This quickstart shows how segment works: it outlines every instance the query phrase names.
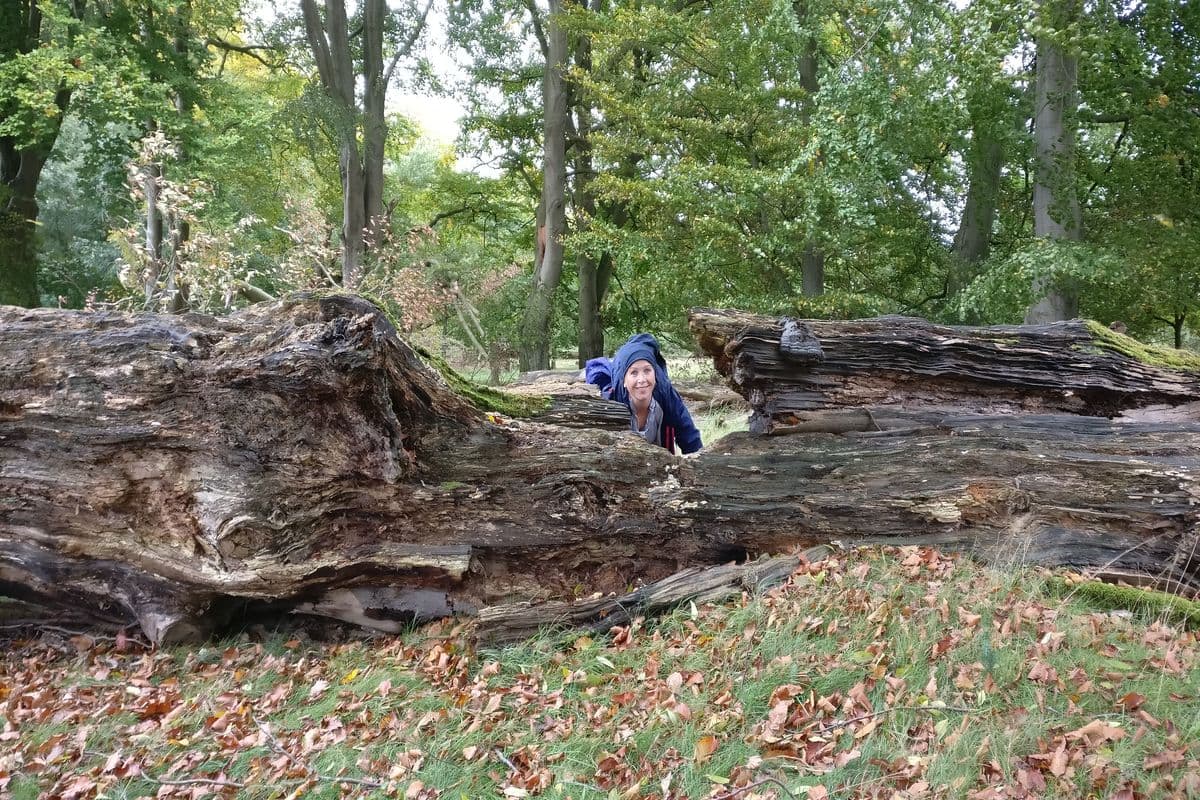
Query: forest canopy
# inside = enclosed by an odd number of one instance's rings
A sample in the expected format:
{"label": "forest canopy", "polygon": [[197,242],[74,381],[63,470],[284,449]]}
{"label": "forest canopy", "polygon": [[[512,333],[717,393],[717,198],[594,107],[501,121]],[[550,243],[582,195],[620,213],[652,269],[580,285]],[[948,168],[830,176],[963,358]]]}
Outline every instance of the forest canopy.
{"label": "forest canopy", "polygon": [[[1194,335],[1200,282],[1200,8],[1173,0],[1079,3],[1072,0],[733,0],[722,2],[315,0],[263,5],[238,0],[18,0],[0,9],[0,303],[222,313],[298,289],[346,287],[375,298],[409,333],[433,329],[497,372],[512,357],[524,368],[545,368],[554,354],[599,355],[636,329],[654,329],[682,346],[689,306],[727,306],[820,319],[899,313],[950,323],[1041,322],[1078,316],[1122,324],[1137,337],[1181,347]],[[466,108],[455,143],[436,143],[388,100],[403,92],[451,98]]]}

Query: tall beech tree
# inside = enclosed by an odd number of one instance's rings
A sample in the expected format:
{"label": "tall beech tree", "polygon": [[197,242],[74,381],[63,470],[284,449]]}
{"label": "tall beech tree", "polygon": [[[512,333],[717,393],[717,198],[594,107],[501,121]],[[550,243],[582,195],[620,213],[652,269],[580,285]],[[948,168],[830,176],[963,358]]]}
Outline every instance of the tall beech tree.
{"label": "tall beech tree", "polygon": [[543,167],[540,215],[544,213],[544,227],[539,227],[537,248],[540,258],[534,266],[532,284],[526,306],[518,349],[520,365],[523,370],[546,369],[551,365],[550,332],[555,294],[562,276],[566,227],[566,137],[569,114],[565,73],[568,63],[568,36],[561,19],[562,5],[560,0],[550,0],[544,35],[545,68],[543,77]]}
{"label": "tall beech tree", "polygon": [[[337,133],[343,201],[342,238],[342,286],[356,288],[362,279],[364,253],[373,242],[378,226],[385,224],[383,194],[384,150],[387,137],[385,106],[387,89],[401,60],[411,56],[425,27],[432,0],[420,10],[410,2],[402,12],[390,12],[385,0],[365,0],[355,27],[351,27],[344,0],[325,0],[322,10],[315,0],[300,0],[305,30],[322,86],[330,102],[331,119]],[[391,44],[391,54],[385,53],[385,31],[395,31],[404,28]]]}
{"label": "tall beech tree", "polygon": [[[1082,217],[1076,182],[1076,146],[1078,98],[1077,60],[1070,32],[1082,13],[1081,0],[1041,0],[1039,7],[1039,32],[1037,40],[1036,87],[1034,102],[1035,174],[1033,198],[1034,236],[1055,241],[1079,242],[1082,238]],[[1033,288],[1035,303],[1026,311],[1025,322],[1035,324],[1070,319],[1078,314],[1078,291],[1043,274],[1035,277]]]}

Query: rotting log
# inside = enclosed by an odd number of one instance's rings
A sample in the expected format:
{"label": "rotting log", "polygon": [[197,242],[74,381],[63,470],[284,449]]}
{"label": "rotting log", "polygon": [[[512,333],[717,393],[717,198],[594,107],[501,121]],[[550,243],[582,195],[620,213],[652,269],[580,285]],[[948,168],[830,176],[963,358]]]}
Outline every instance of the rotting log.
{"label": "rotting log", "polygon": [[1200,419],[1195,403],[1200,400],[1200,356],[1144,346],[1131,338],[1084,320],[1025,326],[957,327],[936,325],[922,319],[890,317],[845,321],[798,320],[785,317],[768,317],[730,310],[694,309],[688,321],[698,343],[752,407],[751,431],[761,432],[802,423],[817,412],[850,407],[957,410],[984,414],[1054,412],[1113,417],[1141,409],[1141,419],[1180,418],[1178,407],[1188,405],[1186,418]]}
{"label": "rotting log", "polygon": [[579,629],[595,633],[607,631],[616,626],[629,624],[638,614],[654,614],[688,601],[700,603],[717,602],[744,592],[756,593],[782,582],[803,562],[822,561],[830,549],[826,545],[810,549],[801,555],[787,555],[765,558],[750,562],[724,564],[711,567],[692,567],[622,595],[602,595],[574,601],[523,602],[485,607],[479,612],[478,638],[482,643],[496,645],[526,639],[547,629]]}
{"label": "rotting log", "polygon": [[387,629],[413,618],[477,612],[487,605],[625,591],[687,570],[837,541],[932,545],[976,553],[992,562],[1067,565],[1144,578],[1184,592],[1200,587],[1196,466],[1200,425],[1192,421],[1126,422],[1064,414],[982,415],[957,412],[847,409],[840,432],[726,436],[697,458],[679,459],[630,435],[486,416],[461,398],[403,342],[378,308],[355,296],[297,296],[221,318],[0,308],[0,593],[118,623],[137,622],[156,643],[203,636],[228,618],[254,608],[295,609]]}

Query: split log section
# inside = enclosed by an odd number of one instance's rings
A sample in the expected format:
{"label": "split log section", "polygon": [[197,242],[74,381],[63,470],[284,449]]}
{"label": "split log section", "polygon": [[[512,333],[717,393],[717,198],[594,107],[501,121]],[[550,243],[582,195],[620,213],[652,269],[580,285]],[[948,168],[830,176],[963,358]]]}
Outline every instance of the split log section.
{"label": "split log section", "polygon": [[[713,444],[699,458],[680,460],[625,433],[516,420],[497,422],[462,399],[404,343],[379,309],[356,296],[301,296],[219,318],[0,308],[0,593],[121,623],[135,620],[155,642],[202,636],[247,606],[303,610],[391,630],[416,617],[475,612],[494,603],[627,591],[685,570],[836,541],[932,544],[974,552],[994,562],[1070,565],[1154,580],[1187,592],[1200,587],[1196,463],[1200,426],[1185,418],[1140,423],[1063,413],[969,414],[949,403],[914,411],[901,402],[846,413],[817,427],[841,430],[780,436],[734,435]],[[915,342],[907,360],[840,362],[834,328],[809,327],[823,354],[793,371],[836,398],[858,382],[929,387],[922,365],[936,362],[939,386],[954,385],[953,364],[985,365],[986,333],[953,328],[950,353],[884,319],[870,331]],[[1194,401],[1194,378],[1185,371],[1155,370],[1107,350],[1122,408]],[[698,339],[733,364],[750,347],[769,354],[771,320],[744,317],[719,336],[714,312],[697,312]],[[771,382],[742,359],[742,377],[760,420],[785,412],[789,426],[805,422],[769,390]],[[1078,352],[1048,345],[1037,352],[1047,381],[1081,361]],[[520,628],[513,615],[492,611],[496,628]],[[1008,398],[1025,396],[1023,388],[995,380]],[[1077,390],[1035,385],[1027,391],[1047,395]],[[975,397],[981,384],[977,379],[958,397]]]}

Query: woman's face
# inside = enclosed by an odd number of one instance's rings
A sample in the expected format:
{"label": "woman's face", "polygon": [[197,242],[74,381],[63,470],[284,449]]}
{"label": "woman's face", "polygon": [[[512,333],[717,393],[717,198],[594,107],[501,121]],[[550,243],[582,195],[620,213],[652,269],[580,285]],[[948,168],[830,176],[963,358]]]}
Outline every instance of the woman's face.
{"label": "woman's face", "polygon": [[640,404],[648,404],[655,386],[655,372],[649,361],[639,360],[630,365],[625,374],[623,385],[632,399]]}

